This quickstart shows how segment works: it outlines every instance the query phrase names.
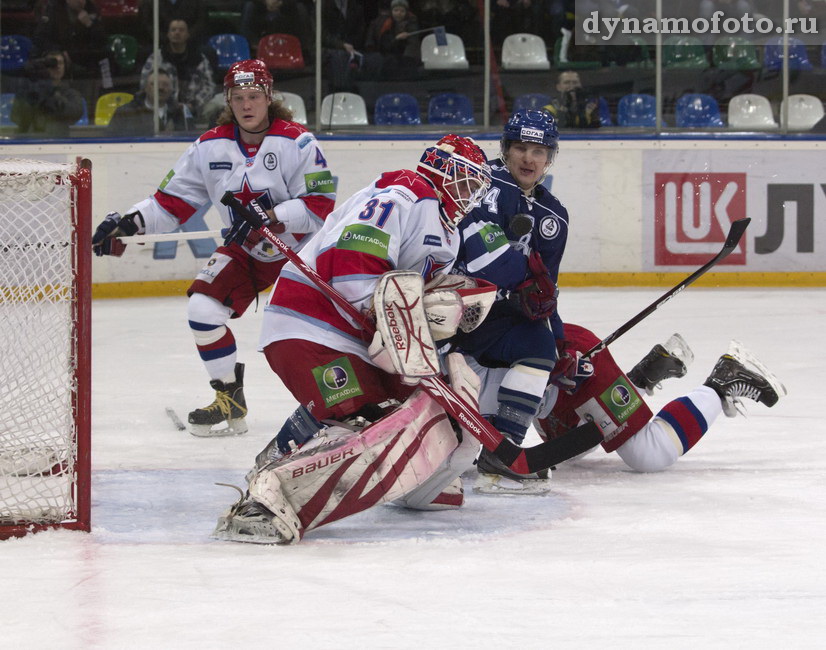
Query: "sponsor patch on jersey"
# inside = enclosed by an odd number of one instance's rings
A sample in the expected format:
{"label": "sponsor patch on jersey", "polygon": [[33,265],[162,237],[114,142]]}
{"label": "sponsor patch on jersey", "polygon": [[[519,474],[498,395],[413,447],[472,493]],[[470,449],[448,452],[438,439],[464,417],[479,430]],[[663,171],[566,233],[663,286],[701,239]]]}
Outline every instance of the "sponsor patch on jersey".
{"label": "sponsor patch on jersey", "polygon": [[313,142],[314,139],[311,133],[306,132],[300,136],[296,141],[296,143],[299,149],[302,149]]}
{"label": "sponsor patch on jersey", "polygon": [[345,227],[337,243],[338,248],[347,250],[351,250],[373,255],[382,259],[387,259],[389,252],[390,235],[383,231],[372,226],[363,224],[356,224]]}
{"label": "sponsor patch on jersey", "polygon": [[231,170],[233,166],[231,162],[225,161],[218,162],[209,162],[209,170]]}
{"label": "sponsor patch on jersey", "polygon": [[520,131],[520,139],[523,141],[529,141],[542,142],[545,133],[541,130],[527,127],[522,127]]}
{"label": "sponsor patch on jersey", "polygon": [[333,193],[335,190],[335,183],[331,173],[328,169],[324,171],[305,174],[305,184],[308,192],[325,193]]}
{"label": "sponsor patch on jersey", "polygon": [[165,188],[174,176],[175,174],[174,169],[170,170],[159,186],[160,191],[165,189]]}
{"label": "sponsor patch on jersey", "polygon": [[485,247],[488,252],[491,252],[503,246],[508,244],[508,240],[504,232],[501,227],[495,224],[486,224],[479,232],[479,236],[481,237]]}
{"label": "sponsor patch on jersey", "polygon": [[350,361],[347,357],[340,357],[327,364],[313,368],[312,373],[324,401],[324,406],[328,408],[346,400],[364,394],[361,388]]}
{"label": "sponsor patch on jersey", "polygon": [[559,222],[555,216],[551,216],[549,215],[542,219],[539,226],[539,231],[542,237],[546,239],[553,239],[558,235],[561,229]]}
{"label": "sponsor patch on jersey", "polygon": [[615,420],[619,423],[625,422],[642,404],[642,400],[637,393],[624,378],[620,377],[615,382],[599,395],[600,400],[614,416]]}
{"label": "sponsor patch on jersey", "polygon": [[441,238],[436,235],[429,234],[424,236],[423,245],[428,246],[434,246],[441,247],[442,243]]}

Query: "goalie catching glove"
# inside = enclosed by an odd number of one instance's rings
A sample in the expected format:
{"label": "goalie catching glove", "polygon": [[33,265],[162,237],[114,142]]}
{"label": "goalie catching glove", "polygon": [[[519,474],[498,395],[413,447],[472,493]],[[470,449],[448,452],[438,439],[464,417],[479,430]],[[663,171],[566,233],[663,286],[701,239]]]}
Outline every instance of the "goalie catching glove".
{"label": "goalie catching glove", "polygon": [[532,320],[539,320],[551,317],[556,310],[557,305],[558,289],[538,252],[533,251],[528,259],[528,267],[532,276],[520,284],[510,293],[509,300],[527,317]]}
{"label": "goalie catching glove", "polygon": [[117,212],[109,212],[105,219],[97,227],[92,239],[92,248],[96,256],[111,255],[119,257],[125,252],[126,244],[120,241],[119,237],[128,237],[146,232],[143,218],[140,212],[136,211],[122,216]]}

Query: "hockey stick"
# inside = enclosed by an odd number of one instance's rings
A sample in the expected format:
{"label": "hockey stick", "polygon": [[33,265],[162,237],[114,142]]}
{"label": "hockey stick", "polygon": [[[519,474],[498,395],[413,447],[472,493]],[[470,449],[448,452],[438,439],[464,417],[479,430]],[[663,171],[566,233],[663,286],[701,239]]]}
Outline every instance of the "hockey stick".
{"label": "hockey stick", "polygon": [[585,353],[582,358],[588,358],[604,349],[655,311],[677,294],[690,285],[731,253],[737,246],[742,236],[750,222],[750,218],[743,218],[733,222],[723,246],[719,253],[705,264],[664,294],[651,304]]}
{"label": "hockey stick", "polygon": [[123,237],[125,244],[131,243],[140,244],[148,244],[171,241],[180,241],[213,238],[219,238],[223,240],[224,236],[221,230],[209,230],[207,231],[184,231],[146,235],[135,235],[131,237]]}
{"label": "hockey stick", "polygon": [[[481,442],[484,447],[495,455],[515,472],[523,475],[546,469],[587,451],[603,441],[603,437],[595,423],[588,423],[567,432],[558,438],[549,440],[532,447],[520,447],[507,438],[480,415],[478,411],[461,397],[438,376],[421,378],[420,385],[453,419],[457,421]],[[250,206],[245,206],[238,201],[231,192],[226,192],[220,202],[230,207],[259,233],[267,239],[332,301],[355,321],[371,338],[376,327],[366,316],[360,312],[268,228],[267,214],[253,201]]]}

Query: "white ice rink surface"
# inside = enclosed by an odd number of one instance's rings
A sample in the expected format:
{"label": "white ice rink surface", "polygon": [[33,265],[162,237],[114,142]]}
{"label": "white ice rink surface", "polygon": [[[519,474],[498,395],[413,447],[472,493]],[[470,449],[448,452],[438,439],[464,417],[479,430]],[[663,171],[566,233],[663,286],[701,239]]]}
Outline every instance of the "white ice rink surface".
{"label": "white ice rink surface", "polygon": [[[0,543],[0,648],[656,648],[823,648],[826,631],[826,427],[823,422],[826,314],[826,290],[721,290],[690,288],[616,342],[610,349],[625,369],[674,332],[682,333],[697,355],[686,378],[670,381],[649,401],[653,409],[701,384],[732,336],[739,339],[782,379],[790,393],[773,410],[749,402],[749,418],[719,419],[703,440],[669,471],[646,475],[630,472],[617,456],[600,450],[554,473],[552,494],[542,497],[468,496],[463,510],[422,514],[383,506],[318,530],[293,547],[257,546],[212,541],[210,535],[219,514],[236,498],[234,492],[214,482],[241,484],[246,468],[296,405],[255,349],[261,314],[252,312],[233,325],[246,371],[250,433],[233,439],[199,439],[175,430],[163,409],[171,405],[181,416],[213,399],[187,328],[184,298],[96,301],[93,307],[93,533],[54,531]],[[563,317],[605,336],[663,293],[661,289],[582,290],[563,293]]]}

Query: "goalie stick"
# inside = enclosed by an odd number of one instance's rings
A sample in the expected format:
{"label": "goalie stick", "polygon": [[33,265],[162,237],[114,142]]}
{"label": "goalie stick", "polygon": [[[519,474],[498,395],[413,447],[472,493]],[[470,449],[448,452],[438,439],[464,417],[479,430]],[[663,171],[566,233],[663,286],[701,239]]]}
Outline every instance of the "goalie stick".
{"label": "goalie stick", "polygon": [[[602,434],[593,422],[570,430],[558,438],[552,439],[531,447],[520,447],[507,438],[480,415],[478,411],[454,391],[441,377],[422,377],[419,385],[454,419],[479,440],[484,447],[495,455],[513,471],[520,474],[528,474],[552,467],[584,452],[602,442]],[[365,340],[370,340],[375,330],[374,324],[360,312],[268,228],[269,220],[264,210],[254,201],[248,206],[241,204],[229,190],[220,201],[233,209],[259,233],[265,237],[333,302],[350,316],[365,331]]]}
{"label": "goalie stick", "polygon": [[587,359],[606,348],[618,338],[631,329],[692,283],[725,258],[736,248],[751,219],[746,217],[733,222],[723,246],[719,253],[705,264],[664,294],[643,310],[618,328],[612,333],[583,354],[583,358]]}

